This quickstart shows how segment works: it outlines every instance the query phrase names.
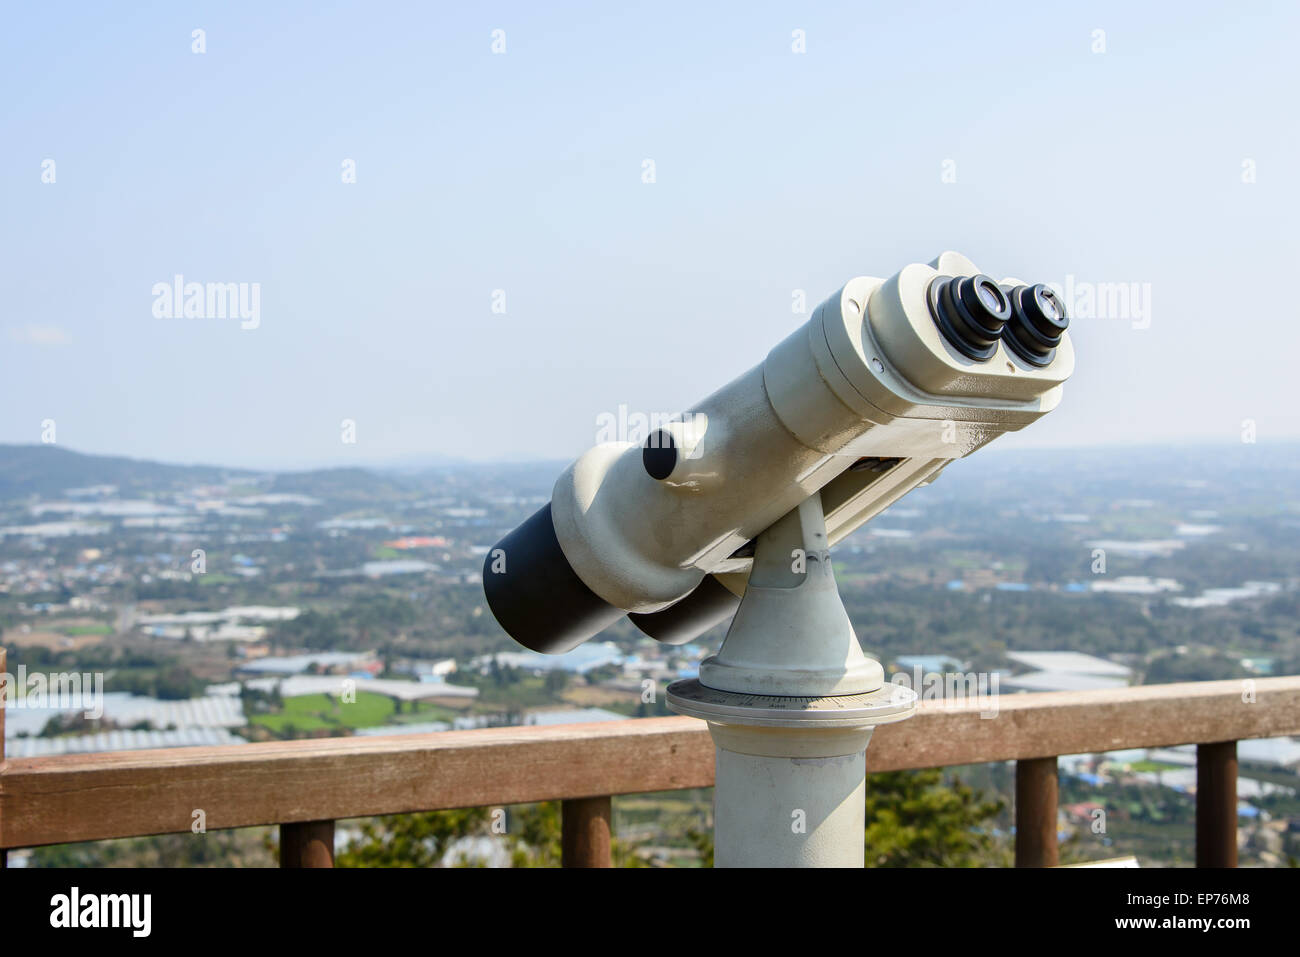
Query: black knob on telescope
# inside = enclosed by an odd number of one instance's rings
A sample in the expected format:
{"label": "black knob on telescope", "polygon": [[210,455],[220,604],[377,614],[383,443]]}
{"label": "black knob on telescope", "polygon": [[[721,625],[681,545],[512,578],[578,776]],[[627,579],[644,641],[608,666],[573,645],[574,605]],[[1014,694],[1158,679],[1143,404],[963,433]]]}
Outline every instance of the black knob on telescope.
{"label": "black knob on telescope", "polygon": [[982,274],[971,277],[936,277],[928,288],[928,303],[932,317],[946,340],[959,352],[971,359],[986,360],[994,354],[1005,324],[1011,316],[1011,307],[1003,290],[988,276]]}
{"label": "black knob on telescope", "polygon": [[646,473],[656,480],[661,481],[671,475],[677,464],[677,452],[675,440],[670,432],[660,429],[648,436],[643,445],[642,460]]}
{"label": "black knob on telescope", "polygon": [[1007,294],[1014,314],[1003,330],[1003,337],[1010,349],[1027,362],[1040,367],[1049,365],[1055,356],[1055,351],[1070,323],[1065,308],[1058,296],[1051,288],[1043,284],[1021,285],[1010,289]]}
{"label": "black knob on telescope", "polygon": [[484,591],[490,610],[504,629],[514,640],[534,651],[550,654],[567,652],[623,617],[624,611],[607,603],[588,588],[575,572],[563,552],[554,529],[549,503],[499,541],[486,557],[482,574]]}

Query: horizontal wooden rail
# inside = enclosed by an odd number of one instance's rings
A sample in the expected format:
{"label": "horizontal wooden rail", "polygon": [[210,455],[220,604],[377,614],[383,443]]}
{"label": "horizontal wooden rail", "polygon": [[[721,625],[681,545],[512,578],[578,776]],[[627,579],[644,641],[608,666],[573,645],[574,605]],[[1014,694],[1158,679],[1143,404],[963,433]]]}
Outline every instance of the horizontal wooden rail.
{"label": "horizontal wooden rail", "polygon": [[703,724],[692,719],[661,718],[551,727],[521,727],[397,736],[334,738],[230,746],[105,753],[11,760],[0,784],[0,848],[189,830],[195,810],[203,810],[208,830],[260,825],[327,820],[445,808],[514,804],[545,800],[710,786],[713,779],[713,747]]}
{"label": "horizontal wooden rail", "polygon": [[[186,748],[10,759],[0,778],[0,849],[190,830],[195,811],[202,809],[209,829],[309,822],[445,808],[514,804],[712,786],[715,751],[702,721],[672,717],[550,727],[520,727],[413,735],[320,739],[209,748]],[[1198,744],[1300,733],[1300,676],[1242,681],[1201,682],[1082,692],[1019,694],[960,704],[924,702],[913,719],[879,728],[867,752],[867,772],[1040,758],[1132,748]]]}

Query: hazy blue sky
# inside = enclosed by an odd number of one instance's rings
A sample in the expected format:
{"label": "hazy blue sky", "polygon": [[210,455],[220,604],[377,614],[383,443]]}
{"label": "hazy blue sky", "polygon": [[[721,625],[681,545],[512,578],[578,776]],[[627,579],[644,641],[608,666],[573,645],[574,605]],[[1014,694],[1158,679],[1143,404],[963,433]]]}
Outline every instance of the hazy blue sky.
{"label": "hazy blue sky", "polygon": [[[61,445],[85,451],[262,467],[386,461],[435,453],[474,458],[571,457],[592,443],[601,411],[677,411],[755,363],[805,317],[791,314],[792,290],[806,289],[811,307],[854,275],[883,275],[952,247],[995,275],[1064,283],[1137,283],[1150,290],[1150,317],[1075,319],[1078,368],[1059,411],[1005,444],[1085,445],[1107,442],[1238,441],[1244,419],[1256,420],[1260,441],[1300,436],[1300,297],[1296,284],[1300,4],[907,3],[550,5],[209,3],[6,5],[0,40],[0,287],[0,442],[35,442],[51,418]],[[152,287],[180,273],[189,281],[261,283],[260,327],[244,330],[236,319],[156,319]],[[357,444],[342,444],[342,419],[356,420]],[[356,183],[340,182],[345,159],[356,161]],[[206,53],[192,53],[193,29],[205,30]],[[654,160],[656,183],[642,183],[643,160]],[[491,311],[495,289],[505,290],[505,314]],[[55,160],[55,183],[42,183],[44,160]],[[792,52],[794,30],[804,30],[806,53]],[[496,29],[505,31],[505,54],[491,51]]]}

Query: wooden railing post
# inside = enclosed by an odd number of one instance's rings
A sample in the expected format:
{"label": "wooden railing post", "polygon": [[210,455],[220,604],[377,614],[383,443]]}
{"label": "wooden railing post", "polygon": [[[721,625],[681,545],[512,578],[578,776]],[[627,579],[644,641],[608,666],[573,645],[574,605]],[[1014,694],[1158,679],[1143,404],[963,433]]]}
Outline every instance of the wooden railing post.
{"label": "wooden railing post", "polygon": [[1237,867],[1237,741],[1200,743],[1197,747],[1196,841],[1196,867]]}
{"label": "wooden railing post", "polygon": [[561,804],[562,850],[561,866],[579,868],[611,868],[611,798],[607,796],[565,800]]}
{"label": "wooden railing post", "polygon": [[332,868],[334,864],[334,842],[335,822],[331,820],[280,824],[280,867],[285,868]]}
{"label": "wooden railing post", "polygon": [[[6,700],[5,675],[7,671],[7,654],[4,648],[0,646],[0,775],[4,775],[5,767],[5,733],[4,729]],[[0,846],[0,869],[7,868],[7,848]],[[3,833],[3,820],[0,818],[0,834]],[[0,806],[0,816],[4,809]],[[4,787],[0,784],[0,793]]]}
{"label": "wooden railing post", "polygon": [[1015,867],[1049,867],[1058,865],[1059,853],[1057,831],[1058,797],[1057,757],[1021,759],[1016,762],[1015,801]]}

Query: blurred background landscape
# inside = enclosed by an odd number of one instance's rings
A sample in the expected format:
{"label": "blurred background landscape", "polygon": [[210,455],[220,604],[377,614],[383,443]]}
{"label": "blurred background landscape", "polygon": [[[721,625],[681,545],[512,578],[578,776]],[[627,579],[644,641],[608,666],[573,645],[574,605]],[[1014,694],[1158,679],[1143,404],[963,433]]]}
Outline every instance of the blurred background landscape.
{"label": "blurred background landscape", "polygon": [[[657,645],[624,621],[567,656],[545,657],[519,649],[485,607],[479,576],[484,553],[499,537],[546,501],[562,462],[480,464],[448,460],[434,467],[266,472],[83,455],[54,445],[0,446],[0,618],[10,671],[103,673],[104,714],[94,721],[75,708],[9,708],[4,729],[9,757],[107,750],[615,719],[665,714],[663,689],[718,647],[723,628],[680,648]],[[1300,445],[1242,445],[994,451],[954,463],[933,485],[914,492],[834,549],[836,574],[863,647],[894,673],[997,673],[1000,694],[1300,673]],[[1145,866],[1189,864],[1193,853],[1194,748],[1061,757],[1063,861],[1137,855]],[[987,864],[1009,862],[1013,767],[998,765],[869,776],[876,864]],[[559,837],[554,806],[513,807],[508,838],[490,833],[487,809],[340,823],[340,864],[548,863]],[[1286,866],[1300,857],[1300,742],[1277,739],[1240,742],[1242,864]],[[615,798],[616,857],[623,863],[691,866],[709,859],[710,793],[691,791]],[[271,864],[273,828],[54,847],[10,854],[10,864]],[[890,803],[910,803],[913,828],[890,825]],[[1098,807],[1108,809],[1105,834],[1091,827]]]}
{"label": "blurred background landscape", "polygon": [[[11,672],[103,675],[104,709],[8,707],[4,734],[8,757],[627,718],[663,714],[666,683],[693,673],[722,637],[662,648],[623,621],[573,654],[549,660],[519,650],[488,613],[478,577],[485,550],[546,500],[560,468],[591,445],[602,415],[679,410],[757,363],[844,282],[958,250],[992,275],[1054,284],[1066,292],[1078,365],[1050,418],[948,468],[835,549],[835,572],[862,645],[895,675],[997,673],[1000,694],[1300,673],[1300,414],[1295,373],[1300,327],[1286,277],[1296,271],[1300,125],[1287,121],[1300,80],[1300,5],[1284,2],[909,4],[428,4],[207,2],[97,5],[56,0],[6,9],[0,52],[4,91],[0,250],[0,636]],[[1060,757],[1063,861],[1136,856],[1145,867],[1193,862],[1194,748]],[[1013,767],[998,765],[870,776],[868,863],[883,866],[1009,864]],[[488,808],[338,823],[339,864],[553,864],[559,836],[555,805],[509,808],[507,835],[494,833]],[[1289,740],[1239,742],[1241,863],[1284,867],[1300,860],[1300,743]],[[615,859],[624,864],[692,866],[710,862],[709,792],[614,797]],[[273,864],[274,827],[12,851],[8,864]],[[159,291],[234,290],[241,309],[159,309]]]}

